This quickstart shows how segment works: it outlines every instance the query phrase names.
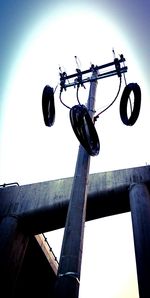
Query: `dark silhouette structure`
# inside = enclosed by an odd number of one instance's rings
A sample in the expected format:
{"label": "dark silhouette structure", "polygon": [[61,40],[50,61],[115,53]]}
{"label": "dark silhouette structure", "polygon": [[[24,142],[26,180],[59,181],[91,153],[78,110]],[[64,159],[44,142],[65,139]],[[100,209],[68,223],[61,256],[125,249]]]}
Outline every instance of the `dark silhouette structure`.
{"label": "dark silhouette structure", "polygon": [[[24,297],[28,294],[36,296],[39,295],[53,297],[54,284],[55,284],[58,265],[53,255],[45,243],[45,238],[38,234],[64,227],[66,218],[73,177],[51,181],[22,186],[14,186],[4,187],[0,189],[0,258],[1,292],[1,297]],[[150,285],[149,281],[150,271],[150,256],[149,252],[150,244],[150,166],[140,167],[89,175],[89,183],[87,201],[86,220],[90,220],[120,213],[131,211],[132,218],[136,260],[139,290],[140,298],[148,298],[150,295]]]}

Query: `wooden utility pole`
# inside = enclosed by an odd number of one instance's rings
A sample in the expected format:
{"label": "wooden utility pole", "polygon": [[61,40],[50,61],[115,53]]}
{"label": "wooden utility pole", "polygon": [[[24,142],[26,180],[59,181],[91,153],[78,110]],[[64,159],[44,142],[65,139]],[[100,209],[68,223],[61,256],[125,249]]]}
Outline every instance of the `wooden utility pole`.
{"label": "wooden utility pole", "polygon": [[[90,156],[84,148],[80,144],[79,148],[76,166],[69,205],[66,222],[63,240],[60,258],[58,270],[58,277],[56,283],[55,292],[54,296],[58,298],[77,298],[78,296],[80,279],[80,275],[83,245],[84,227],[86,215],[87,190],[88,182],[89,171],[90,161]],[[95,104],[95,98],[97,83],[97,72],[98,71],[94,70],[91,77],[90,87],[88,100],[87,104],[87,108],[92,119],[93,117],[93,112]]]}

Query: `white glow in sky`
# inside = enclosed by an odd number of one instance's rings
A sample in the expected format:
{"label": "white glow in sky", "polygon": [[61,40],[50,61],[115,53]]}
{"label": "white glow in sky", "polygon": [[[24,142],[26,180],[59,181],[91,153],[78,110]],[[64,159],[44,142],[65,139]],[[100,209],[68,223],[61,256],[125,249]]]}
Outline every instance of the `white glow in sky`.
{"label": "white glow in sky", "polygon": [[[113,60],[112,50],[113,46],[117,54],[124,53],[129,69],[127,76],[127,80],[133,80],[144,86],[136,62],[136,57],[130,52],[131,48],[121,33],[120,28],[117,31],[117,25],[107,19],[103,13],[99,13],[87,7],[86,10],[78,7],[76,11],[72,6],[69,10],[64,9],[64,15],[61,8],[52,18],[48,14],[28,33],[24,43],[21,47],[13,66],[9,77],[5,95],[5,126],[3,130],[1,170],[3,169],[3,179],[8,181],[17,179],[21,183],[30,183],[35,181],[48,180],[54,178],[73,175],[75,161],[78,143],[75,138],[70,127],[68,112],[59,102],[59,92],[56,93],[56,125],[50,130],[44,127],[41,109],[41,96],[43,88],[47,83],[55,87],[59,81],[58,69],[59,65],[69,73],[74,72],[76,67],[74,55],[78,56],[81,62],[81,69],[85,69],[89,67],[91,62],[99,65]],[[93,160],[93,171],[100,171],[107,168],[113,169],[128,166],[126,158],[119,161],[119,153],[115,154],[116,150],[117,138],[124,134],[124,147],[135,134],[132,128],[123,127],[119,118],[119,111],[118,106],[114,105],[114,107],[103,116],[96,125],[101,139],[101,156],[97,157]],[[99,108],[106,106],[115,96],[118,88],[118,78],[99,81],[96,103],[96,107]],[[68,90],[63,96],[68,105],[72,105],[76,103],[75,90]],[[84,104],[87,100],[89,86],[87,85],[87,89],[80,92]],[[63,151],[63,160],[69,159],[70,169],[64,164],[60,150],[60,145]],[[146,154],[144,160],[138,153],[138,165],[147,162]],[[69,143],[65,133],[66,129],[70,131],[71,157]],[[132,159],[132,166],[136,165],[135,153]],[[30,166],[29,172],[26,160],[29,160]],[[131,153],[126,155],[128,160],[132,154],[131,149]],[[25,149],[25,157],[23,162],[22,158]],[[35,175],[35,168],[40,170]],[[11,173],[10,168],[17,169]],[[112,127],[112,120],[114,128],[109,134]],[[57,162],[57,167],[56,172],[54,169],[56,164]],[[106,156],[102,156],[105,149]],[[10,148],[9,141],[11,144],[11,153]],[[138,122],[136,126],[138,129]],[[107,144],[105,147],[105,140]]]}
{"label": "white glow in sky", "polygon": [[[58,70],[59,66],[69,74],[75,71],[77,66],[74,59],[75,55],[79,58],[81,69],[88,69],[91,62],[98,65],[113,61],[112,47],[116,50],[116,55],[123,54],[127,60],[128,71],[127,82],[136,82],[141,86],[143,99],[146,104],[142,105],[140,117],[134,127],[125,127],[121,122],[119,115],[119,101],[105,114],[101,116],[96,125],[101,144],[100,155],[91,159],[91,173],[128,167],[143,165],[149,162],[149,145],[144,133],[150,116],[146,112],[150,106],[148,99],[145,80],[139,68],[137,56],[132,51],[132,46],[129,42],[125,33],[121,31],[121,27],[107,16],[102,12],[97,11],[89,6],[85,7],[80,5],[66,8],[62,6],[58,9],[54,9],[52,13],[47,12],[40,21],[31,28],[17,53],[16,58],[10,70],[5,96],[5,102],[3,132],[1,138],[1,152],[0,157],[1,183],[13,182],[17,181],[21,184],[31,183],[65,177],[73,176],[79,143],[73,133],[69,120],[69,111],[62,106],[59,101],[59,91],[56,92],[56,124],[50,129],[44,126],[41,104],[41,97],[44,86],[48,83],[54,87],[59,83],[59,75]],[[97,225],[89,232],[85,238],[88,256],[84,264],[83,283],[87,283],[82,288],[81,297],[91,297],[90,283],[85,273],[92,259],[95,265],[93,242],[92,238],[88,239],[96,228],[95,233],[97,235],[102,233],[103,228],[112,239],[108,244],[106,239],[106,245],[112,245],[108,247],[103,247],[103,251],[107,250],[107,257],[113,262],[117,257],[114,245],[121,245],[120,235],[109,232],[110,222],[106,220],[97,221]],[[118,270],[115,287],[119,287],[121,280],[117,281],[122,275],[126,283],[121,294],[113,294],[114,283],[110,288],[110,292],[107,297],[101,292],[94,293],[94,297],[118,298],[129,297],[125,290],[134,287],[134,293],[130,297],[136,298],[137,292],[134,257],[131,257],[131,277],[128,270],[122,262],[124,257],[118,255]],[[96,99],[96,108],[102,108],[111,102],[115,96],[118,88],[118,78],[99,80]],[[109,280],[107,286],[106,280],[101,283],[103,275],[110,278],[114,275],[116,264],[110,263],[110,272],[105,272],[105,260],[103,264],[99,264],[97,269],[90,269],[93,278],[97,279],[95,287],[99,287],[99,291],[105,291],[111,280]],[[70,106],[76,103],[75,90],[71,89],[66,91],[63,95],[64,101]],[[122,216],[124,233],[127,228],[131,241],[132,239],[129,215]],[[86,90],[80,90],[81,101],[84,105],[87,100],[89,86],[86,84]],[[130,251],[125,247],[126,258],[134,248],[131,243]],[[99,254],[102,246],[98,238],[97,246],[99,249]],[[108,255],[111,249],[114,255]],[[124,234],[124,240],[128,236]],[[96,255],[97,261],[100,256]]]}

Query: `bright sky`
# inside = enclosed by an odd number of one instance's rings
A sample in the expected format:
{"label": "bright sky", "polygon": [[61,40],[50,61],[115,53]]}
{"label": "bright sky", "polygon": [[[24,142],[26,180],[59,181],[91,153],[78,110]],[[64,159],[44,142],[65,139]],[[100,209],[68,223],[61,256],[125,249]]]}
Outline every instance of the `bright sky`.
{"label": "bright sky", "polygon": [[[144,165],[150,162],[149,154],[150,142],[147,136],[147,128],[150,123],[148,112],[150,108],[148,84],[149,76],[147,62],[149,50],[148,37],[148,14],[147,1],[126,1],[125,6],[119,1],[114,1],[113,5],[108,1],[83,1],[82,3],[70,1],[55,1],[55,5],[48,1],[20,1],[10,1],[9,6],[5,2],[1,1],[1,24],[2,32],[1,63],[3,71],[1,75],[1,89],[0,132],[0,184],[18,181],[20,185],[66,177],[73,176],[79,144],[71,128],[68,109],[64,108],[59,101],[59,87],[56,92],[56,124],[51,128],[44,126],[41,105],[41,97],[44,86],[48,84],[54,87],[59,83],[59,66],[69,74],[74,73],[76,66],[74,56],[79,57],[80,65],[82,70],[89,68],[91,62],[98,65],[113,61],[112,48],[114,48],[117,55],[123,53],[128,67],[127,82],[136,82],[140,85],[142,92],[142,105],[140,115],[134,127],[127,127],[122,124],[119,113],[119,100],[95,123],[100,138],[101,148],[100,154],[96,157],[91,158],[90,173]],[[91,297],[94,288],[94,297],[110,298],[115,297],[126,297],[138,298],[137,290],[135,265],[130,213],[86,223],[80,297]],[[117,77],[99,81],[96,98],[96,108],[101,109],[111,102],[117,93],[119,81]],[[59,234],[55,232],[51,234],[50,239],[54,251],[59,256],[62,237],[62,230]],[[70,106],[76,104],[76,97],[75,90],[71,88],[63,94],[63,100]],[[81,90],[79,94],[80,100],[84,105],[87,101],[89,87],[87,83],[86,90]],[[57,244],[54,238],[57,234]]]}

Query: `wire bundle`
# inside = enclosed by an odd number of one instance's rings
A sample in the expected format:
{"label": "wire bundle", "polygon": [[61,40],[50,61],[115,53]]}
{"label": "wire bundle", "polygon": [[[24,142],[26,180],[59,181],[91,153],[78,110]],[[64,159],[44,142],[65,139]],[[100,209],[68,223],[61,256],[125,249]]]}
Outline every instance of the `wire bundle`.
{"label": "wire bundle", "polygon": [[[138,84],[136,83],[131,83],[127,85],[126,85],[123,91],[122,96],[120,102],[120,116],[123,123],[128,126],[133,126],[136,121],[138,117],[140,112],[141,102],[141,90]],[[128,102],[128,98],[130,101],[131,114],[129,118],[128,116],[127,108]],[[134,103],[133,108],[132,110],[132,105],[130,97],[130,94],[133,90],[134,96]]]}
{"label": "wire bundle", "polygon": [[[78,140],[88,153],[89,155],[94,156],[99,154],[100,148],[100,144],[98,135],[94,124],[101,114],[110,108],[114,103],[118,97],[121,89],[122,81],[122,72],[124,73],[127,69],[125,66],[121,69],[120,63],[125,61],[123,55],[120,55],[121,61],[115,58],[113,64],[112,62],[102,66],[93,68],[94,66],[88,70],[83,72],[78,68],[76,69],[77,73],[67,76],[66,72],[60,72],[60,92],[59,97],[60,101],[64,106],[70,110],[70,121],[74,132]],[[89,72],[106,67],[115,65],[115,71],[107,72],[100,78],[107,77],[111,75],[117,74],[119,78],[119,87],[116,95],[114,99],[106,107],[93,117],[91,118],[90,114],[88,110],[85,106],[80,103],[79,96],[79,88],[84,87],[84,82],[91,81],[91,78],[87,80],[83,80],[81,75]],[[131,83],[127,85],[125,76],[124,74],[125,86],[121,97],[120,104],[120,116],[123,123],[128,126],[132,126],[136,121],[138,117],[140,112],[141,102],[141,89],[137,83]],[[55,119],[55,115],[54,90],[47,84],[43,90],[42,99],[42,106],[43,114],[45,125],[51,127],[54,123]],[[78,104],[71,107],[64,103],[61,97],[63,90],[72,85],[76,86],[77,84],[76,96]],[[65,83],[67,79],[77,77],[72,84],[66,85]],[[131,91],[134,95],[134,102],[132,103],[130,96]],[[129,114],[128,103],[129,102],[130,112]]]}
{"label": "wire bundle", "polygon": [[99,138],[97,133],[93,122],[86,107],[83,105],[74,105],[70,110],[70,119],[73,130],[76,136],[81,144],[85,149],[88,153],[89,155],[94,156],[99,154],[100,146]]}
{"label": "wire bundle", "polygon": [[44,121],[46,126],[50,127],[54,124],[55,118],[55,108],[54,97],[54,93],[53,88],[48,85],[46,85],[43,90],[42,99],[42,108]]}

